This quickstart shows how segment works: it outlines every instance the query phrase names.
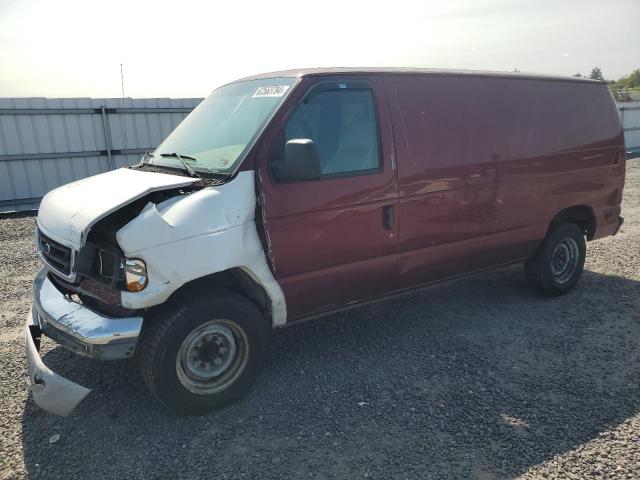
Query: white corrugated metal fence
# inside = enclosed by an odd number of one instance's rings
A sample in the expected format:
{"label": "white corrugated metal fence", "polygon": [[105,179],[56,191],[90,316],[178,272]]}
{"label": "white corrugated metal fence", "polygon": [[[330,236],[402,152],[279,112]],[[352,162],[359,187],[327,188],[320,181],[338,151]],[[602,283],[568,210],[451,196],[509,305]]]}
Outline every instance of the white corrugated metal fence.
{"label": "white corrugated metal fence", "polygon": [[629,102],[625,103],[618,103],[618,106],[623,124],[625,139],[625,143],[630,157],[635,157],[640,156],[640,102]]}
{"label": "white corrugated metal fence", "polygon": [[125,165],[136,163],[145,151],[154,149],[202,99],[198,98],[180,99],[102,99],[80,98],[55,99],[39,98],[0,98],[0,212],[35,209],[46,192],[60,185]]}

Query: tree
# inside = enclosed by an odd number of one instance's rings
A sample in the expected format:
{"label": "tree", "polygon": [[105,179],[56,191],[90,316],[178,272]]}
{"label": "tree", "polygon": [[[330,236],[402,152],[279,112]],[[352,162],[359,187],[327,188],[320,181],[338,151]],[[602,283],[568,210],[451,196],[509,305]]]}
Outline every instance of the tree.
{"label": "tree", "polygon": [[575,77],[580,77],[581,79],[582,75],[582,74],[578,72],[579,73],[576,73],[572,76]]}
{"label": "tree", "polygon": [[635,88],[640,87],[640,69],[636,69],[630,74],[621,78],[615,83],[618,88]]}
{"label": "tree", "polygon": [[609,86],[616,100],[624,102],[631,99],[629,94],[635,92],[640,92],[640,69],[636,69],[630,74],[622,77],[615,81],[610,82]]}
{"label": "tree", "polygon": [[604,78],[601,69],[598,67],[594,67],[591,72],[589,76],[590,79],[592,79],[604,81]]}
{"label": "tree", "polygon": [[640,87],[640,69],[635,69],[629,76],[629,87],[632,88],[636,88]]}

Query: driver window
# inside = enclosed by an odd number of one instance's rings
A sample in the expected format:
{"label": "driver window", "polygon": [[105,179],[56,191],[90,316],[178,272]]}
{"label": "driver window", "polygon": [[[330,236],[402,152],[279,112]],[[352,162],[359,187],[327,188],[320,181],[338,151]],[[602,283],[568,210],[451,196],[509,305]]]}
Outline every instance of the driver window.
{"label": "driver window", "polygon": [[317,147],[323,176],[360,172],[379,169],[380,163],[378,132],[374,101],[372,91],[368,89],[335,89],[321,91],[312,95],[299,105],[285,126],[285,142],[292,139],[307,138],[313,140]]}

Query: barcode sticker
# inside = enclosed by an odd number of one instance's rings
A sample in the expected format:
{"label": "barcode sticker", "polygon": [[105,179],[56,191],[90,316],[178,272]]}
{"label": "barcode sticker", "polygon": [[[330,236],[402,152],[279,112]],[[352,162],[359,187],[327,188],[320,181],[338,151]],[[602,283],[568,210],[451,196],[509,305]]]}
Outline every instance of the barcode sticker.
{"label": "barcode sticker", "polygon": [[286,92],[289,87],[288,85],[275,85],[271,86],[260,86],[252,96],[253,97],[280,97]]}

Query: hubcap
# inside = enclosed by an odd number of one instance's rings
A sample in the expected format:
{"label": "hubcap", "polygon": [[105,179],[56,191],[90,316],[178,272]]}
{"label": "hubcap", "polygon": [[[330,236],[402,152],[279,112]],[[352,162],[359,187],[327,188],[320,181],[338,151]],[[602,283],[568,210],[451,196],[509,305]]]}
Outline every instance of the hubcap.
{"label": "hubcap", "polygon": [[176,360],[176,371],[178,378],[184,387],[196,394],[211,394],[225,389],[237,378],[244,368],[247,359],[248,343],[244,331],[232,322],[224,320],[213,320],[195,329],[182,341]]}
{"label": "hubcap", "polygon": [[555,248],[551,257],[551,269],[554,279],[559,283],[565,283],[571,278],[577,269],[579,257],[579,250],[577,242],[572,237],[567,237],[560,242]]}

